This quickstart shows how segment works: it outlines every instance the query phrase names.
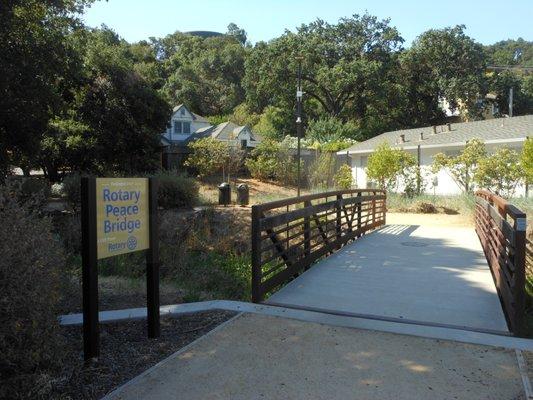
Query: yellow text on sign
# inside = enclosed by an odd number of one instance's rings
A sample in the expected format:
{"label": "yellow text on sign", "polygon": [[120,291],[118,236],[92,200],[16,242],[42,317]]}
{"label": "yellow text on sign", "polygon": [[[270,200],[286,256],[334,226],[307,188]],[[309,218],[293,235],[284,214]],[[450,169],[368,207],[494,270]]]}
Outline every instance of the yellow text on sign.
{"label": "yellow text on sign", "polygon": [[137,251],[149,248],[149,211],[148,178],[96,178],[96,185],[97,242],[97,258],[100,259]]}

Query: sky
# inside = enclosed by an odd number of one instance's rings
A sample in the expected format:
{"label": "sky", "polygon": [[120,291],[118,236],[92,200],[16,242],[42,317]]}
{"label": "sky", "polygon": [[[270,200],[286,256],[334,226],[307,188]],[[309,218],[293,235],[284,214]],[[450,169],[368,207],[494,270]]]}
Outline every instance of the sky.
{"label": "sky", "polygon": [[432,28],[442,28],[459,24],[467,25],[466,33],[480,43],[491,44],[501,40],[521,37],[533,42],[533,0],[480,1],[476,0],[351,0],[217,0],[98,0],[82,15],[86,24],[94,28],[105,24],[131,43],[152,37],[162,37],[178,30],[183,32],[197,30],[226,32],[228,23],[233,22],[247,31],[250,42],[267,41],[279,36],[287,29],[294,31],[296,27],[319,18],[331,23],[337,22],[339,18],[367,12],[380,18],[391,18],[390,24],[398,29],[408,47],[420,33]]}

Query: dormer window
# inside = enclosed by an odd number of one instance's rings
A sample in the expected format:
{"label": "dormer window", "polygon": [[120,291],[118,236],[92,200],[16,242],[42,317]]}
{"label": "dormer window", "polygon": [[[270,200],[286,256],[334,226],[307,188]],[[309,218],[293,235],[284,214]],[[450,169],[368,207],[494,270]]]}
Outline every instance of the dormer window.
{"label": "dormer window", "polygon": [[174,121],[174,130],[173,130],[175,134],[181,134],[182,132],[182,123],[179,121]]}
{"label": "dormer window", "polygon": [[190,122],[182,121],[173,121],[173,133],[176,134],[190,134],[191,132],[191,124]]}

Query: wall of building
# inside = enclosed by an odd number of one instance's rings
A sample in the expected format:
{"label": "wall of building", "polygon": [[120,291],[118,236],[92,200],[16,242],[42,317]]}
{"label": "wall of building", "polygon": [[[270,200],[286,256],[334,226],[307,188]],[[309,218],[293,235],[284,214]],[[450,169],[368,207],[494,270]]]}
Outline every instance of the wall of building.
{"label": "wall of building", "polygon": [[[426,182],[425,193],[429,194],[444,195],[457,195],[463,193],[462,188],[457,184],[448,170],[442,169],[436,174],[431,173],[431,167],[435,155],[442,152],[450,156],[458,154],[463,147],[439,147],[437,148],[421,148],[420,161],[421,169]],[[372,183],[367,181],[366,170],[368,157],[370,153],[366,154],[353,154],[351,163],[353,176],[358,188],[376,187]],[[503,146],[501,144],[486,144],[487,153],[493,153]],[[525,196],[526,190],[525,185],[518,185],[515,191],[515,196]],[[510,143],[506,146],[520,153],[522,149],[522,143]],[[403,192],[404,188],[403,184],[399,179],[396,191]],[[409,150],[415,157],[417,156],[417,150]]]}
{"label": "wall of building", "polygon": [[[193,115],[186,110],[184,114],[182,114],[180,109],[174,113],[171,117],[169,124],[166,130],[163,134],[168,140],[173,141],[181,141],[187,139],[190,135],[198,130],[198,129],[203,128],[210,126],[208,122],[199,121],[193,119]],[[190,122],[190,134],[174,133],[174,121],[183,122]]]}

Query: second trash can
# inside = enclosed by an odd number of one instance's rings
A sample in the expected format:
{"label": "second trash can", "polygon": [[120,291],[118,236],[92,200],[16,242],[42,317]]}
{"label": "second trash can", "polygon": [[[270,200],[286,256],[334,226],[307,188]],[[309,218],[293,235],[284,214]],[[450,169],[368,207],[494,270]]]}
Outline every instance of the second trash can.
{"label": "second trash can", "polygon": [[244,184],[246,183],[242,183],[237,186],[237,203],[242,206],[244,206],[248,205],[249,201],[249,190],[248,185]]}
{"label": "second trash can", "polygon": [[231,203],[231,191],[230,186],[228,183],[224,182],[218,186],[219,192],[219,205],[223,205],[225,206]]}

